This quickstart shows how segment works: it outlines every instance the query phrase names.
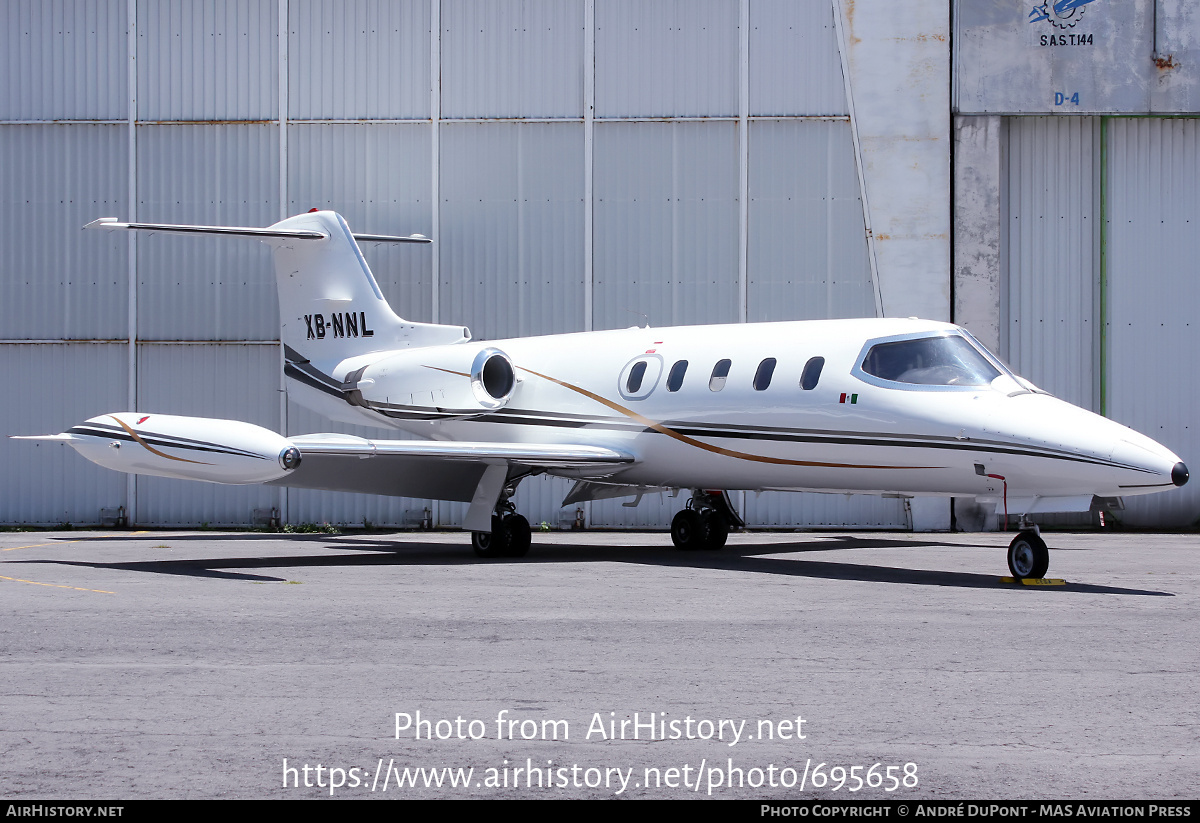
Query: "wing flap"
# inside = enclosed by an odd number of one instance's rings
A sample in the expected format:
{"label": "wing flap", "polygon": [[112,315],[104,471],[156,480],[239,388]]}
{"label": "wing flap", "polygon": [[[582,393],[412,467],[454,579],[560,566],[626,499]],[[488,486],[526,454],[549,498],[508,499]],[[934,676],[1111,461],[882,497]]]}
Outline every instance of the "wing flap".
{"label": "wing flap", "polygon": [[609,475],[636,461],[632,455],[603,447],[576,445],[440,441],[393,440],[372,440],[348,435],[316,434],[288,438],[301,453],[300,465],[288,475],[269,484],[282,486],[346,491],[409,497],[471,502],[488,467],[496,465],[593,475]]}
{"label": "wing flap", "polygon": [[313,453],[303,453],[301,464],[286,476],[268,483],[269,485],[439,500],[470,502],[488,464],[413,457],[389,459],[362,459],[357,455]]}
{"label": "wing flap", "polygon": [[602,447],[578,445],[445,441],[373,440],[345,435],[306,435],[289,438],[305,458],[311,454],[350,456],[362,458],[387,457],[435,459],[484,463],[505,462],[538,468],[586,468],[600,466],[617,467],[633,463],[632,455]]}

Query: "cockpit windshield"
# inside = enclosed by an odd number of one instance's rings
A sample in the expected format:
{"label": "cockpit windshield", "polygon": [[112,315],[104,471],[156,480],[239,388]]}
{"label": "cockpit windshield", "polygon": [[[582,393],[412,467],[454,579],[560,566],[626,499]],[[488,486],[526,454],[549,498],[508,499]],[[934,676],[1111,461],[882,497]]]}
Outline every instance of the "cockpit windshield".
{"label": "cockpit windshield", "polygon": [[987,386],[1002,373],[986,356],[962,336],[951,334],[878,343],[870,348],[862,362],[861,368],[864,373],[885,380],[910,384],[934,386]]}

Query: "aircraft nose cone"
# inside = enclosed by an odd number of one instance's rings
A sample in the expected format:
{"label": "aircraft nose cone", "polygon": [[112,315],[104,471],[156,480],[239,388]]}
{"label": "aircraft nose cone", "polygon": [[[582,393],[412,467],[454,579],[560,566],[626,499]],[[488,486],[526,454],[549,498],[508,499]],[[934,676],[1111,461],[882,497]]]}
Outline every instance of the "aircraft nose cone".
{"label": "aircraft nose cone", "polygon": [[1171,474],[1172,483],[1177,486],[1182,486],[1188,482],[1189,476],[1189,472],[1186,466],[1183,462],[1177,462],[1173,468]]}

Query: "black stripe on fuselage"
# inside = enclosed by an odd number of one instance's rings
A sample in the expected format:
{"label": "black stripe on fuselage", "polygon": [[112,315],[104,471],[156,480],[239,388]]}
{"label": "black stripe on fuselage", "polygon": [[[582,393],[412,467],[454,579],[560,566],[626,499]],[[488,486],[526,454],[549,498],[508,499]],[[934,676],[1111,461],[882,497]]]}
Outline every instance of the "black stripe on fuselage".
{"label": "black stripe on fuselage", "polygon": [[[720,440],[785,442],[907,448],[932,448],[959,451],[1037,457],[1129,469],[1150,473],[1150,470],[1106,460],[1059,450],[1017,446],[995,441],[972,441],[964,442],[941,440],[929,435],[897,435],[892,437],[846,432],[823,433],[819,431],[798,429],[783,429],[750,431],[691,424],[664,422],[663,427],[685,436]],[[540,426],[572,425],[565,422],[515,418],[502,419],[486,415],[478,419],[482,422],[490,422]],[[634,430],[650,433],[657,430],[634,424],[608,424],[592,422],[575,422],[574,426],[605,430]]]}
{"label": "black stripe on fuselage", "polygon": [[317,374],[324,378],[323,374],[314,369],[303,370],[298,366],[288,361],[284,367],[285,376],[337,398],[347,400],[347,393],[340,389],[340,383],[336,384],[328,383],[318,378]]}
{"label": "black stripe on fuselage", "polygon": [[759,432],[712,431],[706,428],[677,427],[663,424],[676,432],[694,437],[725,438],[784,442],[820,443],[869,446],[885,446],[907,448],[926,448],[1039,457],[1088,463],[1098,465],[1143,470],[1136,467],[1063,451],[1008,445],[991,441],[975,441],[961,442],[933,439],[928,436],[913,435],[898,439],[868,435],[852,435],[792,434],[785,431]]}

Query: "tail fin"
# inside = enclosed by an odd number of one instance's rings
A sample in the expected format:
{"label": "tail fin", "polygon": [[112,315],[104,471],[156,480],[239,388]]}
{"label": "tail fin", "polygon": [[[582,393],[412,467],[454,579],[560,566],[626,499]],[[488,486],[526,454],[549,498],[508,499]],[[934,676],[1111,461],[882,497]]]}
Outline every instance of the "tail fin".
{"label": "tail fin", "polygon": [[302,360],[310,361],[327,374],[346,359],[378,351],[454,343],[471,337],[465,327],[406,322],[392,311],[363,257],[357,241],[429,243],[428,238],[353,234],[340,214],[330,211],[316,211],[291,217],[266,228],[224,227],[119,222],[114,218],[100,218],[84,228],[141,230],[165,233],[231,235],[256,237],[272,247],[277,282],[283,344]]}
{"label": "tail fin", "polygon": [[[278,289],[282,343],[307,360],[332,367],[348,358],[377,351],[453,343],[470,337],[469,331],[461,326],[448,326],[408,322],[395,314],[385,299],[360,250],[356,238],[376,241],[430,242],[424,238],[399,238],[352,234],[343,217],[329,210],[293,216],[268,228],[284,236],[262,238],[272,248]],[[309,233],[322,235],[317,241],[296,236]]]}

